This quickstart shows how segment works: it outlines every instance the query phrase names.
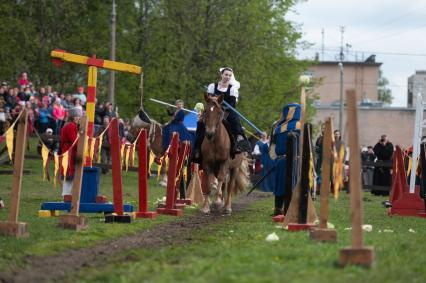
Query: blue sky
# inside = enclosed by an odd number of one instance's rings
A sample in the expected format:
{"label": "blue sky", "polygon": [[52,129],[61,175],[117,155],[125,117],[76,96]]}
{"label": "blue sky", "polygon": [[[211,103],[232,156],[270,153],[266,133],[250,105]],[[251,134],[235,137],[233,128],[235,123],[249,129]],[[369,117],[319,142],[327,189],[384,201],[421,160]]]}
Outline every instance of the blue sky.
{"label": "blue sky", "polygon": [[300,29],[303,34],[303,39],[314,45],[307,50],[298,49],[300,58],[312,58],[317,51],[321,54],[322,37],[321,30],[324,29],[324,59],[329,60],[335,60],[339,50],[341,33],[340,26],[345,26],[344,39],[344,45],[349,44],[348,54],[344,54],[349,61],[354,61],[356,57],[360,60],[376,53],[376,62],[382,62],[383,75],[387,78],[394,97],[393,106],[406,106],[407,94],[407,78],[417,70],[426,70],[426,1],[400,0],[310,0],[296,5],[286,18],[300,25]]}

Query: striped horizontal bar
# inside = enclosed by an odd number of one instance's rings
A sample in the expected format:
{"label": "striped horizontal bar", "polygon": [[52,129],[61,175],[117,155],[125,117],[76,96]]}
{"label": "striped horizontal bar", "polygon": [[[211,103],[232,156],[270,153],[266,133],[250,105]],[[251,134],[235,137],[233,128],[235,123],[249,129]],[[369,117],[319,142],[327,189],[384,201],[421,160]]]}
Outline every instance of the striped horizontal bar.
{"label": "striped horizontal bar", "polygon": [[98,67],[107,69],[112,70],[125,72],[137,74],[142,74],[142,68],[138,66],[130,64],[118,62],[107,60],[93,58],[86,56],[79,55],[59,50],[52,50],[51,53],[51,57],[60,59],[64,61],[80,64]]}

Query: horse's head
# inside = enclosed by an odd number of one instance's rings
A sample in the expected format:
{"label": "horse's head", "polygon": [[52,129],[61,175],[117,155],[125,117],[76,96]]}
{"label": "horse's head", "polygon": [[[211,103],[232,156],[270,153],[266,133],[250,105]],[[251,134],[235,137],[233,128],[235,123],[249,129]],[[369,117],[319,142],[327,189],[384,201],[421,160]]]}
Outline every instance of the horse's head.
{"label": "horse's head", "polygon": [[159,158],[163,156],[165,150],[163,149],[162,142],[162,125],[157,122],[149,117],[147,113],[142,109],[140,109],[137,115],[133,119],[131,126],[130,132],[132,136],[134,141],[138,135],[141,129],[146,129],[147,131],[148,146],[157,158]]}
{"label": "horse's head", "polygon": [[205,97],[206,105],[204,113],[205,125],[205,135],[208,140],[213,140],[214,137],[223,117],[223,111],[221,107],[221,104],[223,100],[223,94],[216,97],[210,96],[206,94],[203,96]]}

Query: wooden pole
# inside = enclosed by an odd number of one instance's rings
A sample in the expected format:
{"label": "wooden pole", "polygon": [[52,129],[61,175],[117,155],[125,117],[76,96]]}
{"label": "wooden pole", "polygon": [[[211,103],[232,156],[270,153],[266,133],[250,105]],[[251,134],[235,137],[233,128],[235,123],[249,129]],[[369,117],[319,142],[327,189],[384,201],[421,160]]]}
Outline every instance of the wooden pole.
{"label": "wooden pole", "polygon": [[300,107],[301,105],[300,124],[300,137],[299,142],[300,140],[299,147],[299,153],[300,159],[299,157],[298,175],[298,179],[300,179],[302,168],[302,161],[303,149],[304,137],[303,139],[304,133],[305,113],[306,94],[304,85],[301,88]]}
{"label": "wooden pole", "polygon": [[166,198],[166,203],[164,208],[158,208],[157,211],[158,214],[164,214],[176,216],[184,215],[182,209],[176,208],[175,203],[176,185],[177,169],[178,157],[179,135],[178,133],[174,132],[170,143],[170,147],[168,167],[168,176]]}
{"label": "wooden pole", "polygon": [[179,153],[179,157],[178,161],[177,170],[176,187],[176,193],[175,198],[177,207],[179,207],[179,205],[189,205],[193,204],[191,199],[182,198],[178,198],[178,194],[180,194],[180,185],[182,181],[183,177],[184,170],[186,170],[184,162],[189,152],[190,146],[190,142],[185,140],[181,143]]}
{"label": "wooden pole", "polygon": [[60,214],[58,226],[65,229],[79,230],[87,228],[86,219],[84,216],[79,215],[79,211],[81,191],[82,181],[84,166],[84,161],[87,144],[87,140],[86,138],[88,121],[86,116],[83,116],[79,122],[79,139],[77,143],[77,149],[75,159],[75,172],[73,182],[72,191],[72,195],[71,214],[61,215]]}
{"label": "wooden pole", "polygon": [[18,122],[18,127],[16,139],[16,144],[14,154],[14,167],[12,187],[11,198],[11,204],[9,216],[9,222],[18,222],[19,207],[21,190],[22,186],[22,177],[24,161],[25,149],[26,142],[27,136],[27,118],[28,114],[26,108],[22,114]]}
{"label": "wooden pole", "polygon": [[9,215],[8,220],[4,222],[0,222],[0,234],[18,237],[27,237],[30,235],[27,231],[27,224],[23,222],[18,222],[19,211],[21,190],[22,186],[22,180],[24,160],[26,146],[27,134],[27,125],[28,113],[26,109],[24,109],[22,114],[17,123],[18,125],[14,158],[13,179],[12,183],[11,200]]}
{"label": "wooden pole", "polygon": [[347,116],[349,136],[349,146],[351,154],[350,162],[349,166],[350,170],[350,182],[349,186],[351,195],[351,205],[352,227],[352,248],[361,248],[363,245],[362,218],[361,186],[361,167],[359,149],[357,115],[355,91],[347,91],[347,99],[348,103]]}
{"label": "wooden pole", "polygon": [[148,218],[152,219],[157,217],[157,213],[152,211],[148,211],[148,174],[147,137],[147,133],[146,129],[142,129],[139,137],[138,144],[138,162],[139,160],[138,169],[138,177],[139,199],[139,211],[135,212],[136,218]]}
{"label": "wooden pole", "polygon": [[89,66],[88,71],[88,87],[87,91],[86,112],[86,117],[87,121],[86,134],[88,137],[88,143],[89,153],[87,157],[86,155],[85,165],[91,167],[92,165],[91,150],[92,146],[90,145],[94,142],[93,138],[94,132],[94,122],[95,112],[97,79],[97,67]]}
{"label": "wooden pole", "polygon": [[113,118],[111,122],[111,132],[110,151],[112,163],[113,192],[114,208],[114,212],[118,215],[123,215],[123,210],[122,189],[122,176],[121,172],[122,167],[120,153],[121,155],[121,144],[120,144],[118,118]]}
{"label": "wooden pole", "polygon": [[86,151],[86,141],[87,119],[85,116],[80,119],[79,137],[79,141],[77,143],[77,150],[75,158],[75,174],[73,182],[72,191],[72,205],[71,214],[78,216],[79,214],[80,199],[81,193],[81,189],[82,181],[84,166],[83,162],[84,158],[84,154]]}
{"label": "wooden pole", "polygon": [[307,205],[308,210],[306,217],[306,223],[298,223],[300,218],[300,203],[302,196],[302,170],[303,172],[302,164],[304,158],[310,158],[310,156],[304,156],[303,149],[305,147],[304,134],[305,115],[305,111],[306,95],[305,88],[302,84],[301,88],[300,105],[301,107],[300,122],[299,155],[298,159],[299,163],[297,170],[298,174],[297,182],[294,190],[292,194],[291,202],[286,215],[283,222],[283,226],[288,226],[288,231],[299,231],[306,230],[310,229],[316,225],[312,224],[317,217],[314,208],[312,198],[310,197],[310,193],[308,190]]}
{"label": "wooden pole", "polygon": [[331,150],[332,144],[332,133],[331,118],[328,117],[325,123],[325,127],[323,143],[322,162],[322,173],[321,194],[320,198],[321,202],[320,213],[320,228],[324,229],[327,228],[328,216],[328,201],[330,186],[331,186],[330,175]]}
{"label": "wooden pole", "polygon": [[340,258],[339,262],[342,267],[349,264],[361,265],[371,267],[374,261],[374,251],[373,247],[363,247],[362,215],[361,188],[361,172],[360,151],[358,137],[358,126],[357,113],[356,94],[354,90],[349,90],[347,93],[347,116],[349,136],[349,146],[351,155],[350,160],[350,182],[349,186],[351,195],[351,210],[352,232],[352,246],[340,250]]}
{"label": "wooden pole", "polygon": [[128,214],[124,214],[123,200],[122,185],[122,171],[121,150],[121,146],[119,134],[119,129],[118,118],[113,118],[111,121],[111,130],[110,151],[112,163],[113,194],[114,206],[114,210],[115,214],[109,214],[105,216],[105,223],[110,223],[114,222],[123,223],[131,223],[131,216]]}
{"label": "wooden pole", "polygon": [[[113,0],[112,3],[111,23],[110,46],[110,58],[109,58],[111,61],[115,61],[116,49],[116,5],[115,0]],[[109,76],[108,101],[109,100],[115,107],[115,71],[111,69]]]}
{"label": "wooden pole", "polygon": [[332,154],[332,136],[333,132],[332,127],[332,122],[330,116],[326,120],[325,125],[324,136],[322,146],[323,150],[322,155],[322,174],[321,195],[320,199],[321,203],[320,210],[320,224],[318,229],[314,229],[310,231],[310,238],[313,240],[323,242],[336,242],[337,238],[337,234],[335,229],[328,229],[328,204],[329,192],[331,184],[330,177],[331,166],[330,166]]}

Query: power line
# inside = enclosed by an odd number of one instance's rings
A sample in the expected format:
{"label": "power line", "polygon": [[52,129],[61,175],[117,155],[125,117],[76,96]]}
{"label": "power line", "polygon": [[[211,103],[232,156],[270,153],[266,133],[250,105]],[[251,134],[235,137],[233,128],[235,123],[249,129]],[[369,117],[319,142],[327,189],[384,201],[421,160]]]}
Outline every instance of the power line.
{"label": "power line", "polygon": [[396,22],[410,14],[414,12],[416,12],[426,7],[426,5],[423,5],[419,7],[415,7],[407,11],[401,15],[386,21],[385,21],[377,26],[369,30],[369,32],[382,29],[384,27]]}
{"label": "power line", "polygon": [[382,39],[392,37],[394,36],[403,34],[409,32],[426,27],[426,24],[423,24],[414,28],[412,28],[408,30],[398,31],[400,32],[389,33],[382,36],[372,38],[368,40],[361,41],[353,43],[354,44],[361,44],[367,42],[373,42]]}
{"label": "power line", "polygon": [[[352,50],[353,53],[360,53],[379,54],[384,55],[403,56],[423,57],[426,57],[426,53],[414,53],[394,52],[376,51],[356,50]],[[337,53],[340,49],[340,47],[325,47],[324,50],[326,51],[333,52],[337,51]],[[304,49],[307,50],[311,50],[315,51],[319,50],[319,48],[311,47],[309,48]]]}
{"label": "power line", "polygon": [[[370,83],[348,82],[344,82],[344,85],[355,85],[360,84],[364,86],[378,86],[378,84],[376,83]],[[407,85],[402,85],[392,84],[388,84],[384,86],[387,87],[403,88],[407,88],[409,86]],[[331,82],[324,82],[319,85],[336,85],[341,83],[339,82],[329,81]]]}

